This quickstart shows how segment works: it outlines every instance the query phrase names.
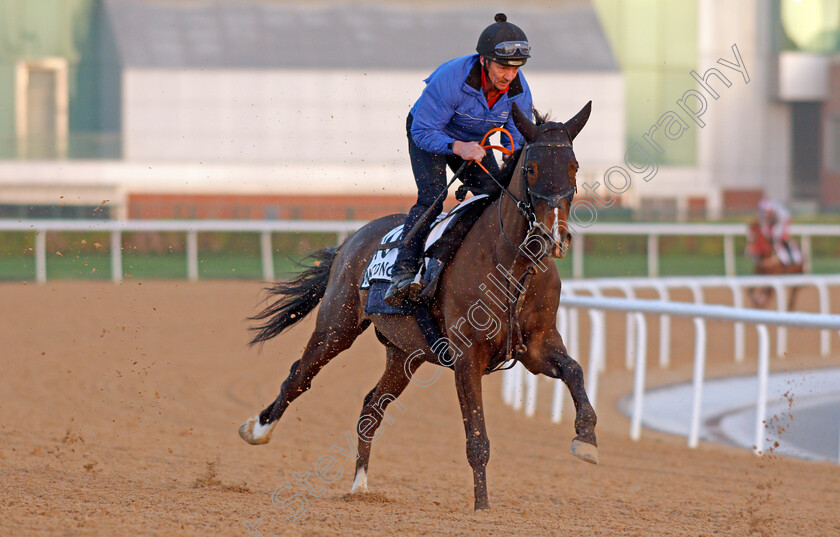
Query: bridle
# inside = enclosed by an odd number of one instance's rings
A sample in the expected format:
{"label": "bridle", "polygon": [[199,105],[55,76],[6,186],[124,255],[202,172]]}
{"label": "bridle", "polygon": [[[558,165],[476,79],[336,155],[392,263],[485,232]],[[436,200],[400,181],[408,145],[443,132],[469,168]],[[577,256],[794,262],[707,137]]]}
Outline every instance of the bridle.
{"label": "bridle", "polygon": [[[544,236],[552,241],[552,232],[536,218],[536,203],[546,201],[550,207],[558,207],[564,199],[568,199],[570,206],[577,191],[577,186],[571,184],[562,192],[555,194],[550,194],[534,190],[528,183],[528,177],[531,171],[528,162],[528,155],[531,149],[536,148],[563,149],[572,149],[571,142],[541,142],[535,141],[525,145],[520,159],[522,163],[520,172],[525,200],[520,200],[503,185],[482,165],[480,161],[476,161],[501,190],[506,195],[514,202],[518,210],[526,219],[528,223],[528,231],[523,241],[518,247],[513,245],[505,234],[501,211],[501,203],[499,203],[498,213],[499,223],[502,238],[511,249],[519,250],[536,236]],[[509,156],[514,152],[513,138],[505,128],[494,128],[489,131],[482,140],[482,147],[496,149]],[[493,132],[500,132],[509,137],[511,148],[501,146],[489,145],[485,146],[484,142]],[[566,130],[562,125],[545,130],[542,134],[555,130]]]}
{"label": "bridle", "polygon": [[[518,210],[528,222],[528,230],[524,239],[519,246],[512,245],[504,230],[504,222],[501,209],[502,203],[498,203],[498,219],[501,236],[506,245],[516,253],[508,273],[511,273],[517,259],[522,253],[525,246],[536,237],[545,236],[549,242],[553,241],[553,233],[538,221],[536,214],[536,202],[547,201],[550,207],[558,207],[564,199],[568,199],[570,205],[577,190],[576,185],[570,184],[568,188],[557,194],[552,194],[532,189],[527,181],[530,174],[528,159],[529,152],[534,148],[559,149],[572,149],[571,142],[534,142],[525,144],[520,159],[522,163],[520,172],[525,200],[520,200],[495,178],[480,162],[476,161],[499,188],[501,192],[512,200]],[[547,248],[542,250],[537,258],[530,256],[526,268],[514,289],[507,288],[510,294],[505,294],[508,314],[508,324],[505,360],[490,369],[484,373],[511,368],[527,350],[523,340],[519,319],[523,303],[524,290],[528,288],[536,270],[537,261],[548,254]],[[514,152],[513,139],[509,132],[502,128],[496,128],[487,133],[481,143],[483,148],[487,137],[497,131],[507,135],[511,145],[510,149],[500,146],[486,146],[510,155]],[[547,130],[542,133],[565,128],[559,126]],[[514,350],[514,332],[518,341]],[[511,295],[516,296],[512,301]]]}

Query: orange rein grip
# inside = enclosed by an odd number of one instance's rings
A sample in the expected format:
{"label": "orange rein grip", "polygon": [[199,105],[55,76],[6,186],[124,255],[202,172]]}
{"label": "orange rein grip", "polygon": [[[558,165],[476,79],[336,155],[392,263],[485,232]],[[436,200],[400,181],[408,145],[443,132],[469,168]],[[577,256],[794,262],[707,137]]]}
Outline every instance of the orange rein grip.
{"label": "orange rein grip", "polygon": [[[480,145],[485,149],[492,149],[500,151],[506,155],[511,155],[514,151],[514,142],[511,134],[505,128],[497,127],[489,130],[482,139]],[[490,136],[495,132],[499,132],[508,137],[510,144],[510,149],[503,146],[491,145],[485,145],[485,143]],[[474,162],[480,166],[486,173],[491,174],[480,161],[476,160]]]}

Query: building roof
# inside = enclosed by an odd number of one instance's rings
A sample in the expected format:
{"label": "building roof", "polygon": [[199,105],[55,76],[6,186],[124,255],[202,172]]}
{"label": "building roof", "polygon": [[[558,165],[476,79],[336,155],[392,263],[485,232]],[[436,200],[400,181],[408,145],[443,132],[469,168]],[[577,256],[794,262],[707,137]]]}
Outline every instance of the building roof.
{"label": "building roof", "polygon": [[[408,70],[429,70],[448,59],[473,52],[479,33],[490,23],[495,12],[492,8],[461,3],[431,7],[389,3],[352,3],[291,4],[265,0],[106,0],[109,21],[113,25],[122,65],[127,68],[265,68]],[[509,20],[525,30],[533,47],[533,58],[528,65],[528,71],[616,71],[618,66],[593,6],[589,2],[577,0],[558,0],[551,5],[543,4],[506,10]]]}

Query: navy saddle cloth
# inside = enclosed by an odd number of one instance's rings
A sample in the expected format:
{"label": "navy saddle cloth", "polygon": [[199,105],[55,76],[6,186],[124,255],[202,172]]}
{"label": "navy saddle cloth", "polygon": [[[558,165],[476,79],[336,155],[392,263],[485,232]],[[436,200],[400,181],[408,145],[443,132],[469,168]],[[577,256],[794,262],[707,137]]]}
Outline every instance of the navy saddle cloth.
{"label": "navy saddle cloth", "polygon": [[[420,298],[425,302],[431,301],[435,294],[440,276],[447,263],[452,259],[467,233],[485,209],[496,198],[484,194],[472,197],[456,206],[448,213],[442,213],[436,220],[425,244],[424,264],[418,277],[424,288]],[[386,233],[365,272],[361,288],[369,290],[364,314],[417,314],[418,310],[426,308],[415,303],[409,303],[399,309],[384,303],[384,295],[391,281],[393,265],[397,256],[398,247],[404,226],[400,225]]]}

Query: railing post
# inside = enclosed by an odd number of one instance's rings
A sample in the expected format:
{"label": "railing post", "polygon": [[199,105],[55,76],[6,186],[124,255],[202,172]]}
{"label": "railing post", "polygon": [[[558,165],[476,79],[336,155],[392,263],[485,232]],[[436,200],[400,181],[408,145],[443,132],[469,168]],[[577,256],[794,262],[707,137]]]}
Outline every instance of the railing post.
{"label": "railing post", "polygon": [[193,230],[187,231],[187,263],[188,281],[197,281],[199,277],[198,262],[198,250],[197,231]]}
{"label": "railing post", "polygon": [[[625,365],[627,370],[632,370],[633,366],[633,350],[636,345],[634,337],[635,335],[633,326],[634,322],[633,313],[628,312],[626,316],[626,337],[625,360]],[[635,299],[635,294],[632,288],[628,285],[624,285],[620,287],[627,299]]]}
{"label": "railing post", "polygon": [[530,372],[525,372],[526,388],[525,415],[528,417],[532,417],[536,414],[538,383],[538,377]]}
{"label": "railing post", "polygon": [[112,230],[110,235],[111,257],[111,276],[112,282],[117,283],[121,282],[123,279],[122,249],[121,234],[121,230]]}
{"label": "railing post", "polygon": [[641,436],[641,426],[643,410],[643,405],[646,365],[646,327],[644,315],[641,313],[632,314],[635,318],[638,331],[637,338],[636,358],[634,380],[633,405],[631,424],[631,439],[635,441],[639,440]]}
{"label": "railing post", "polygon": [[653,278],[658,277],[659,273],[658,235],[649,232],[647,239],[648,277]]}
{"label": "railing post", "polygon": [[502,371],[502,398],[505,404],[509,406],[513,404],[513,374],[512,368]]}
{"label": "railing post", "polygon": [[804,273],[812,273],[812,253],[811,236],[807,234],[803,234],[801,237],[801,243],[803,263],[803,269]]}
{"label": "railing post", "polygon": [[36,278],[36,282],[43,285],[47,281],[46,258],[46,230],[35,230],[35,258]]}
{"label": "railing post", "polygon": [[274,269],[272,243],[272,232],[267,230],[260,233],[261,257],[262,263],[263,277],[265,281],[270,282],[274,280]]}
{"label": "railing post", "polygon": [[586,390],[593,408],[597,408],[598,382],[599,369],[604,358],[605,340],[605,330],[604,313],[590,308],[588,312],[590,319],[590,350],[587,377],[586,378]]}
{"label": "railing post", "polygon": [[525,372],[524,366],[518,361],[512,369],[514,372],[514,383],[513,392],[514,396],[513,401],[513,410],[521,410],[523,405],[523,376]]}
{"label": "railing post", "polygon": [[566,341],[567,350],[573,358],[577,359],[579,354],[581,334],[580,333],[579,312],[577,308],[573,308],[568,313],[568,338]]}
{"label": "railing post", "polygon": [[[786,289],[785,285],[777,281],[772,284],[775,291],[777,304],[777,311],[783,314],[786,310]],[[787,349],[787,330],[785,326],[781,324],[777,326],[777,357],[783,357]]]}
{"label": "railing post", "polygon": [[560,423],[562,419],[565,392],[567,388],[564,382],[560,379],[555,379],[554,384],[554,390],[552,402],[551,421],[553,423]]}
{"label": "railing post", "polygon": [[[820,309],[820,313],[825,314],[830,314],[830,298],[825,281],[820,280],[815,283],[818,291]],[[825,329],[820,331],[820,345],[821,355],[825,357],[829,355],[831,342],[830,343],[831,335],[829,330]]]}
{"label": "railing post", "polygon": [[579,279],[584,277],[584,239],[585,235],[579,234],[572,242],[572,258],[573,278]]}
{"label": "railing post", "polygon": [[[734,322],[734,357],[736,363],[743,363],[745,356],[745,339],[744,335],[745,327],[743,322]],[[733,307],[738,308],[743,308],[743,289],[734,280],[730,280],[729,286],[733,296]]]}
{"label": "railing post", "polygon": [[[667,368],[670,362],[670,316],[664,314],[660,316],[660,351],[659,364],[661,368]],[[658,294],[660,300],[668,302],[668,291],[664,284],[660,282],[654,282],[653,284]]]}
{"label": "railing post", "polygon": [[734,236],[728,234],[724,236],[724,252],[725,272],[726,276],[735,276],[737,271],[736,268],[735,245],[734,240]]}
{"label": "railing post", "polygon": [[699,442],[699,434],[701,418],[702,402],[702,395],[704,378],[706,350],[706,328],[704,319],[695,316],[693,319],[695,330],[695,346],[693,380],[693,399],[691,427],[688,442],[688,446],[693,449],[697,447]]}
{"label": "railing post", "polygon": [[758,396],[756,410],[756,433],[754,445],[754,452],[758,455],[763,454],[766,411],[767,389],[769,365],[769,335],[766,325],[760,324],[756,326],[758,337],[759,366],[758,371]]}

